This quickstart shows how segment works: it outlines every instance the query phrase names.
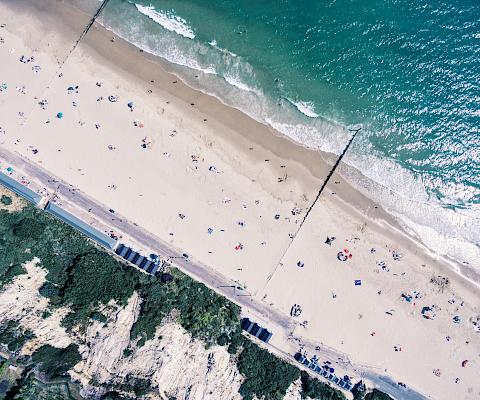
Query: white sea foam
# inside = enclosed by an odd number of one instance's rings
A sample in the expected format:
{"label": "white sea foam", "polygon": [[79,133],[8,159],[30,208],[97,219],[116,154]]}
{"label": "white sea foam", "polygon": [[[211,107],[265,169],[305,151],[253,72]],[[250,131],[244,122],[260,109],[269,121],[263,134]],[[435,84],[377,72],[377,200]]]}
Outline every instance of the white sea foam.
{"label": "white sea foam", "polygon": [[[217,73],[213,65],[202,66],[196,58],[192,56],[190,56],[176,45],[170,41],[168,43],[164,43],[156,38],[152,41],[149,37],[141,32],[137,32],[139,27],[131,27],[126,31],[117,27],[111,27],[102,20],[102,24],[121,38],[129,42],[133,43],[139,48],[146,52],[162,58],[175,65],[179,65],[197,71],[201,72],[207,75],[216,75]],[[197,46],[201,46],[201,44],[197,44],[194,42],[190,42]],[[120,28],[124,28],[123,24]]]}
{"label": "white sea foam", "polygon": [[230,51],[230,50],[223,48],[219,47],[217,41],[214,39],[207,43],[214,48],[220,51],[220,52],[228,54],[233,57],[237,57],[237,54]]}
{"label": "white sea foam", "polygon": [[217,75],[217,71],[215,69],[213,65],[203,66],[201,65],[196,58],[190,56],[176,47],[171,45],[169,48],[165,48],[161,54],[158,50],[150,49],[146,50],[153,54],[161,57],[174,64],[181,65],[208,75]]}
{"label": "white sea foam", "polygon": [[421,180],[417,178],[409,171],[392,161],[380,158],[367,152],[363,153],[357,151],[348,153],[344,161],[356,169],[341,168],[341,173],[359,190],[373,200],[381,204],[408,232],[413,233],[431,250],[441,255],[447,256],[462,263],[465,262],[476,269],[480,269],[480,248],[477,241],[480,236],[480,224],[478,218],[478,213],[473,210],[463,210],[459,212],[446,208],[435,199],[428,195]]}
{"label": "white sea foam", "polygon": [[[246,83],[241,77],[248,77],[249,81],[255,82],[255,72],[251,66],[240,57],[226,57],[226,52],[219,48],[217,42],[213,39],[208,45],[190,41],[171,42],[171,38],[155,36],[149,38],[142,30],[136,31],[130,26],[131,32],[117,33],[146,51],[159,56],[174,64],[180,65],[205,74],[199,79],[193,79],[194,73],[184,73],[183,69],[177,72],[186,76],[191,75],[190,83],[198,89],[215,96],[228,105],[239,108],[258,121],[266,123],[297,142],[309,147],[337,154],[342,151],[350,136],[349,132],[343,127],[327,122],[319,117],[311,103],[287,99],[280,108],[275,100],[264,95],[262,90]],[[341,168],[340,172],[364,194],[383,205],[408,231],[413,232],[432,250],[460,261],[468,262],[472,267],[480,268],[480,247],[475,244],[480,236],[480,224],[475,217],[479,212],[471,213],[467,210],[456,211],[445,208],[428,195],[422,181],[414,177],[412,173],[395,163],[372,154],[374,150],[367,138],[360,134],[343,161],[355,168]],[[223,52],[218,74],[215,67],[219,61],[219,56],[212,53],[207,57],[212,47]]]}
{"label": "white sea foam", "polygon": [[195,34],[191,27],[188,25],[187,21],[171,12],[158,11],[152,6],[146,6],[135,4],[136,7],[139,12],[147,16],[154,21],[159,24],[164,28],[170,31],[175,32],[180,35],[187,38],[193,39],[195,38]]}
{"label": "white sea foam", "polygon": [[239,89],[242,90],[258,94],[258,90],[255,89],[250,87],[244,83],[239,79],[231,75],[225,75],[224,77],[225,81],[231,85],[234,86]]}
{"label": "white sea foam", "polygon": [[293,104],[301,113],[311,118],[318,118],[319,116],[315,111],[314,104],[311,102],[298,101],[296,102],[292,100],[287,98],[287,100]]}
{"label": "white sea foam", "polygon": [[[478,241],[480,237],[480,225],[478,210],[454,210],[446,208],[438,201],[427,193],[423,182],[412,173],[393,161],[375,155],[367,138],[359,136],[352,149],[347,154],[343,161],[349,166],[341,165],[339,172],[363,194],[382,205],[408,232],[417,236],[433,252],[467,264],[478,271],[480,267],[480,247]],[[312,124],[278,122],[281,117],[277,114],[265,118],[266,123],[295,141],[310,147],[340,155],[351,134],[345,129],[328,123],[321,123],[319,118]]]}

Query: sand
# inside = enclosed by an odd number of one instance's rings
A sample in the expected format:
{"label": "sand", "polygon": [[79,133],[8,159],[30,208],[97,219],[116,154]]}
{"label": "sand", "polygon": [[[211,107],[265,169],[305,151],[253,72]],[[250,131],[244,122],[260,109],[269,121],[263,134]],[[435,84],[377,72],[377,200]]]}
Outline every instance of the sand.
{"label": "sand", "polygon": [[[345,353],[345,360],[383,372],[432,398],[478,398],[480,394],[480,335],[472,322],[480,316],[478,289],[415,239],[407,237],[390,215],[353,189],[339,176],[334,176],[300,230],[301,221],[327,175],[332,156],[305,149],[211,97],[191,89],[165,70],[169,66],[118,39],[111,43],[112,34],[96,25],[70,55],[71,48],[89,17],[51,0],[32,5],[0,2],[0,32],[1,82],[8,83],[8,89],[0,93],[0,145],[32,160],[145,229],[245,288],[245,293],[287,315],[294,303],[303,307],[294,334],[311,356],[317,343]],[[299,349],[299,341],[281,341],[281,335],[273,335],[273,345],[292,354]],[[427,320],[420,315],[423,306],[434,306],[435,318]],[[344,262],[337,259],[337,253],[346,248],[353,257]],[[441,290],[430,279],[448,278],[449,284]],[[419,298],[407,303],[401,295],[418,294]],[[34,56],[34,62],[19,62],[21,56]],[[336,236],[331,246],[324,243],[327,237]],[[401,254],[400,260],[393,260],[393,250]],[[119,96],[116,102],[109,101],[109,96]],[[460,316],[460,324],[453,321],[453,316]],[[38,103],[45,99],[49,104],[43,107]],[[442,370],[439,378],[433,371]],[[127,105],[134,102],[133,112]],[[465,368],[460,363],[470,360]],[[362,286],[354,286],[358,278]]]}

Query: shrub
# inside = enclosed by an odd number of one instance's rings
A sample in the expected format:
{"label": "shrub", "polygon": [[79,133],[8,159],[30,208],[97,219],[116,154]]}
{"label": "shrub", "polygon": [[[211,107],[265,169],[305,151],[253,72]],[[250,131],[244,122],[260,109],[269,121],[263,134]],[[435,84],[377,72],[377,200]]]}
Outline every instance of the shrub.
{"label": "shrub", "polygon": [[128,357],[133,353],[133,350],[130,348],[125,348],[123,351],[123,357],[127,358]]}
{"label": "shrub", "polygon": [[125,304],[132,295],[138,280],[133,269],[124,267],[118,262],[106,253],[96,250],[76,257],[66,280],[60,289],[61,293],[57,306],[68,306],[72,309],[72,313],[63,322],[65,327],[70,328],[77,323],[86,324],[91,313],[100,305],[108,303],[112,299],[121,304]]}
{"label": "shrub", "polygon": [[227,349],[228,352],[233,355],[237,353],[238,348],[243,346],[246,339],[244,337],[239,330],[232,335],[230,344],[229,345]]}
{"label": "shrub", "polygon": [[12,204],[12,200],[11,197],[4,195],[2,195],[0,199],[0,202],[6,206],[8,206]]}
{"label": "shrub", "polygon": [[43,297],[50,298],[58,297],[60,291],[58,287],[48,281],[46,281],[38,290],[39,292]]}
{"label": "shrub", "polygon": [[135,393],[138,398],[147,394],[152,390],[151,385],[151,380],[137,377],[129,374],[125,378],[123,383],[118,387],[122,391]]}
{"label": "shrub", "polygon": [[140,314],[131,331],[131,338],[134,339],[143,334],[147,340],[153,338],[157,326],[160,326],[164,318],[174,310],[179,310],[178,321],[184,329],[188,331],[194,338],[202,340],[207,347],[220,342],[226,344],[230,343],[231,339],[235,333],[240,331],[239,321],[240,308],[201,284],[194,281],[189,277],[177,270],[173,270],[169,273],[174,279],[166,284],[159,280],[153,279],[138,290],[142,300]]}
{"label": "shrub", "polygon": [[90,317],[92,320],[102,322],[100,323],[104,323],[107,321],[107,317],[103,314],[99,312],[93,312]]}
{"label": "shrub", "polygon": [[40,238],[45,229],[45,225],[36,219],[30,218],[24,218],[18,222],[13,228],[13,234],[19,238],[24,239],[29,239],[36,240]]}
{"label": "shrub", "polygon": [[129,400],[132,398],[122,395],[115,391],[109,391],[101,396],[100,399],[101,400]]}

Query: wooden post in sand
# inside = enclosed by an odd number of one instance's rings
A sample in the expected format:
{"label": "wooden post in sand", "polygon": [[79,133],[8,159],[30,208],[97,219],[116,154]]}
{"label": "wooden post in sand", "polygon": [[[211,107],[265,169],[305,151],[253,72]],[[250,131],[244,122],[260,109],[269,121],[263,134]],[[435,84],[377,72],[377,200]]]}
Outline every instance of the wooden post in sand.
{"label": "wooden post in sand", "polygon": [[306,220],[310,212],[313,208],[327,184],[349,148],[357,134],[362,128],[361,127],[356,129],[350,129],[348,130],[354,132],[352,136],[344,149],[338,158],[327,176],[318,193],[312,204],[308,209],[300,225],[299,230],[302,226]]}
{"label": "wooden post in sand", "polygon": [[361,127],[356,129],[349,129],[349,131],[354,132],[352,136],[344,149],[336,161],[318,192],[316,197],[311,205],[308,209],[294,236],[292,236],[290,241],[284,252],[282,254],[279,260],[280,260],[275,267],[274,271],[269,275],[260,293],[264,293],[271,279],[274,275],[278,268],[278,267],[282,265],[281,262],[303,225],[307,218],[310,212],[313,208],[336,169],[340,163],[343,157],[346,153],[354,139],[357,134],[362,128]]}

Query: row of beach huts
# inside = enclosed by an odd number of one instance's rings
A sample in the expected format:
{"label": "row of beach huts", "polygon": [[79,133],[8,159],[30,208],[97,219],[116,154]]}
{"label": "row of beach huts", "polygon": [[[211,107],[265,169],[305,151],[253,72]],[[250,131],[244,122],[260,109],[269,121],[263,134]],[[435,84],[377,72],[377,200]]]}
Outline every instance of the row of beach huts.
{"label": "row of beach huts", "polygon": [[41,195],[4,173],[0,173],[0,183],[23,198],[48,212],[79,231],[98,244],[107,249],[114,252],[127,261],[135,265],[149,274],[155,275],[160,267],[158,257],[153,255],[149,257],[144,256],[117,240],[89,225],[50,200],[45,205],[41,205],[44,199]]}
{"label": "row of beach huts", "polygon": [[[105,248],[116,253],[120,257],[141,269],[147,273],[153,275],[157,273],[160,267],[159,258],[152,254],[148,257],[143,255],[115,239],[87,224],[58,205],[49,201],[43,206],[44,198],[39,194],[14,179],[8,175],[0,172],[0,184],[2,184],[12,191],[39,207],[43,209],[81,232],[95,242]],[[347,379],[338,377],[332,372],[326,368],[318,366],[315,359],[309,360],[301,354],[297,353],[294,358],[300,363],[344,389],[351,391],[353,384]],[[241,322],[242,329],[267,344],[272,336],[271,332],[252,321],[248,318],[243,318]]]}
{"label": "row of beach huts", "polygon": [[354,386],[349,377],[347,376],[341,378],[335,375],[333,368],[326,364],[322,366],[318,365],[318,358],[314,356],[310,359],[309,359],[300,353],[295,353],[294,357],[296,361],[305,366],[314,372],[322,376],[327,379],[331,382],[348,391],[352,391]]}

